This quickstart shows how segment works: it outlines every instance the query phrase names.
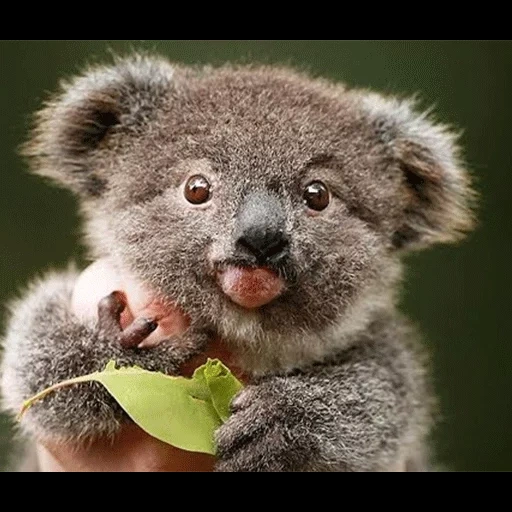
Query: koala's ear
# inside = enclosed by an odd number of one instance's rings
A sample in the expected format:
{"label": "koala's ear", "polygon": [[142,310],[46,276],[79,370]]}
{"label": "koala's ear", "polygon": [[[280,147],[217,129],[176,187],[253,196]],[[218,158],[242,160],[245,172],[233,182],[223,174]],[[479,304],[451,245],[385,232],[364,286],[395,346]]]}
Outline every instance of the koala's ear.
{"label": "koala's ear", "polygon": [[426,113],[419,113],[414,110],[414,101],[386,98],[378,94],[370,93],[363,96],[362,101],[364,109],[380,140],[386,146],[390,164],[401,172],[403,197],[403,213],[393,237],[394,246],[401,249],[419,249],[437,243],[454,242],[462,238],[473,228],[475,223],[474,210],[476,195],[471,186],[471,179],[460,158],[456,135],[445,126],[432,121]]}
{"label": "koala's ear", "polygon": [[105,144],[105,140],[112,131],[121,131],[136,133],[155,113],[168,92],[172,82],[174,69],[168,61],[160,58],[136,55],[126,58],[116,58],[112,65],[93,68],[67,82],[63,82],[59,91],[36,116],[35,125],[30,139],[21,149],[23,155],[28,157],[33,172],[51,178],[84,197],[100,196],[108,179],[94,168],[93,159]]}

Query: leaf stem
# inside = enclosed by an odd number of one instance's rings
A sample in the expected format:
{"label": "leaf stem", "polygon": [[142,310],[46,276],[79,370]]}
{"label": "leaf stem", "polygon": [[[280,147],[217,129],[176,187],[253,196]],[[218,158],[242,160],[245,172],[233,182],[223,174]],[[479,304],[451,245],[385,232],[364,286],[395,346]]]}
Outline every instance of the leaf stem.
{"label": "leaf stem", "polygon": [[58,389],[72,385],[78,383],[93,381],[97,381],[98,372],[94,372],[94,373],[69,379],[58,383],[51,386],[41,391],[24,402],[20,411],[16,417],[17,421],[20,421],[23,415],[35,402],[40,400],[50,393]]}

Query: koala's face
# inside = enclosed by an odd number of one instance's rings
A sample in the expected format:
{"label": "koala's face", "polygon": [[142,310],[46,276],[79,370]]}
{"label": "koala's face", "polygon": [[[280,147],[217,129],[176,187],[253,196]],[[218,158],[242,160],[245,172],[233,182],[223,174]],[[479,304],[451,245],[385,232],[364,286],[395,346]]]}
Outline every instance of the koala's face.
{"label": "koala's face", "polygon": [[[32,148],[45,175],[59,161],[72,163],[74,168],[62,169],[58,177],[81,193],[89,221],[88,237],[98,254],[108,254],[156,290],[178,302],[191,316],[205,319],[227,337],[265,337],[269,333],[320,333],[342,322],[350,322],[350,313],[367,307],[382,307],[398,277],[398,251],[452,238],[468,226],[464,202],[468,189],[463,173],[457,168],[451,136],[411,112],[409,106],[373,95],[348,92],[337,86],[268,67],[193,71],[173,68],[161,61],[134,60],[81,77],[45,115]],[[50,158],[39,153],[64,140]],[[78,117],[89,117],[80,129]],[[66,125],[60,117],[67,115],[71,118]],[[52,141],[44,134],[53,131]]]}
{"label": "koala's face", "polygon": [[134,140],[125,139],[109,159],[110,179],[102,197],[100,218],[108,219],[101,245],[138,276],[195,314],[207,315],[217,325],[229,318],[232,326],[250,321],[272,331],[289,325],[296,329],[322,329],[333,322],[370,287],[395,275],[389,255],[392,237],[386,226],[394,211],[399,183],[398,177],[384,168],[370,131],[343,97],[330,98],[300,84],[288,83],[281,77],[244,71],[238,74],[220,72],[187,82],[184,92],[172,94],[146,129]]}

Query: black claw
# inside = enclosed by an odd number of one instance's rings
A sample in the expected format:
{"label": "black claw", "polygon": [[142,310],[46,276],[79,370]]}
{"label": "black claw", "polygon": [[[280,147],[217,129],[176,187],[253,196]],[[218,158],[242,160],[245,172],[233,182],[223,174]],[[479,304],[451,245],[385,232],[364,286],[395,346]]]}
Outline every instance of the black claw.
{"label": "black claw", "polygon": [[126,296],[121,292],[115,291],[110,294],[102,298],[98,304],[98,324],[100,330],[109,335],[116,335],[121,332],[120,319],[121,314],[126,306]]}
{"label": "black claw", "polygon": [[154,320],[141,317],[137,319],[118,335],[118,340],[121,345],[126,348],[130,348],[138,346],[146,337],[158,327],[158,323]]}
{"label": "black claw", "polygon": [[152,330],[149,332],[153,332],[158,327],[158,323],[156,321],[152,320],[148,320],[148,328]]}

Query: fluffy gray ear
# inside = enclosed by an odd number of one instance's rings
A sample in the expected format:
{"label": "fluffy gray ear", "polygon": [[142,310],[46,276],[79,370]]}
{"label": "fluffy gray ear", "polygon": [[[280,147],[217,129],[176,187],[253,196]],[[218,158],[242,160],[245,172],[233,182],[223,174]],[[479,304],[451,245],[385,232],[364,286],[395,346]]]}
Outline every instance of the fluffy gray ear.
{"label": "fluffy gray ear", "polygon": [[475,220],[473,211],[476,195],[471,186],[470,176],[459,157],[459,149],[457,145],[457,136],[446,126],[433,122],[426,113],[416,113],[413,100],[402,100],[387,98],[375,93],[369,93],[362,98],[363,106],[381,141],[387,148],[390,164],[398,169],[403,179],[404,206],[402,215],[393,238],[393,243],[397,248],[418,249],[440,242],[445,243],[459,240],[474,227]]}
{"label": "fluffy gray ear", "polygon": [[22,153],[28,157],[32,170],[36,173],[50,178],[85,197],[100,195],[108,179],[94,168],[93,159],[105,144],[107,136],[114,131],[135,132],[148,121],[156,111],[169,90],[173,76],[173,67],[165,59],[136,55],[128,58],[117,58],[112,65],[93,68],[67,82],[62,82],[59,92],[36,114],[35,125],[30,139],[22,148]]}

